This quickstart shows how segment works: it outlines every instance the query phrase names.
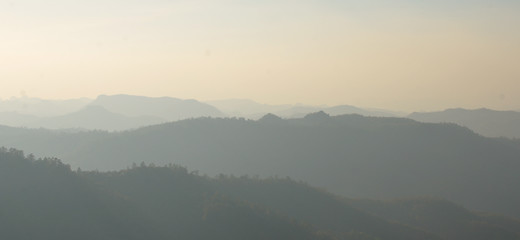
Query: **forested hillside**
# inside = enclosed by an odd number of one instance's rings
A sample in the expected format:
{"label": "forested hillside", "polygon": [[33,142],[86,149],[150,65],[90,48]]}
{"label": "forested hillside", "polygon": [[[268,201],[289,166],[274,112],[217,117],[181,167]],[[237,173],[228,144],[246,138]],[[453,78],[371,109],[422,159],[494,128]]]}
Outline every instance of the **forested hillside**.
{"label": "forested hillside", "polygon": [[[35,160],[30,156],[26,159],[21,151],[0,149],[0,189],[2,193],[0,215],[2,239],[194,239],[332,239],[332,233],[320,231],[313,227],[259,205],[229,197],[216,191],[215,180],[193,174],[180,167],[153,167],[144,165],[123,171],[106,173],[94,172],[74,172],[56,159],[43,159]],[[403,231],[402,237],[408,232],[415,234],[420,238],[429,234],[402,226],[394,225],[394,231]],[[366,234],[351,232],[345,232],[340,239],[365,239]]]}
{"label": "forested hillside", "polygon": [[5,128],[0,129],[0,145],[20,148],[40,156],[57,156],[75,168],[107,170],[117,170],[143,161],[160,165],[173,163],[188,167],[210,175],[223,174],[271,176],[289,176],[345,196],[377,199],[425,195],[440,197],[462,204],[471,209],[495,212],[520,217],[520,190],[514,187],[520,180],[517,169],[520,169],[520,148],[517,141],[483,137],[465,128],[452,124],[438,124],[420,123],[409,119],[365,117],[354,115],[331,117],[323,113],[315,113],[300,119],[285,120],[271,114],[259,120],[201,118],[181,121],[117,133],[98,132],[68,133],[51,131]]}
{"label": "forested hillside", "polygon": [[503,240],[510,239],[517,239],[520,233],[520,221],[516,219],[486,213],[472,212],[459,205],[440,199],[423,197],[423,198],[392,200],[383,201],[379,200],[353,199],[348,200],[348,203],[359,209],[375,215],[389,220],[398,222],[424,230],[436,233],[445,239],[471,239],[476,240],[499,239]]}
{"label": "forested hillside", "polygon": [[451,230],[460,240],[471,239],[475,236],[498,236],[502,239],[520,239],[517,221],[496,215],[479,218],[482,222],[476,223],[475,228],[459,228],[459,215],[475,216],[475,214],[460,207],[450,207],[451,202],[440,206],[434,202],[425,201],[421,206],[434,211],[422,211],[406,205],[402,214],[415,213],[417,219],[427,219],[416,223],[410,223],[410,218],[397,218],[390,214],[381,214],[373,209],[373,202],[368,200],[351,200],[342,198],[287,178],[274,178],[262,179],[221,175],[215,178],[206,177],[178,166],[159,167],[143,164],[119,171],[106,172],[73,170],[56,159],[48,158],[35,160],[32,156],[25,157],[21,151],[2,148],[0,152],[0,190],[2,194],[0,201],[0,238],[5,239],[205,239],[317,239],[325,240],[411,239],[454,239],[443,230],[428,226],[452,226]]}
{"label": "forested hillside", "polygon": [[[0,238],[5,239],[122,239],[292,239],[332,239],[325,236],[319,237],[315,230],[284,217],[273,214],[262,208],[255,208],[249,204],[218,196],[214,194],[205,187],[208,180],[187,173],[186,169],[176,168],[152,168],[144,167],[117,173],[84,173],[72,172],[69,167],[54,159],[44,159],[36,160],[24,157],[21,151],[0,149],[0,190],[2,194],[0,198]],[[111,185],[102,185],[107,177],[114,180],[118,187],[114,189]]]}

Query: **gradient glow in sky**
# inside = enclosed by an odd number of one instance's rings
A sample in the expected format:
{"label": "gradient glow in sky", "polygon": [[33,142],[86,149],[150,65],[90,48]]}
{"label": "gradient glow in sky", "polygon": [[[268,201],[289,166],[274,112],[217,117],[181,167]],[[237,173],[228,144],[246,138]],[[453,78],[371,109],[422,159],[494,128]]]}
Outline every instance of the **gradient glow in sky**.
{"label": "gradient glow in sky", "polygon": [[520,1],[447,0],[397,1],[302,0],[298,1],[214,0],[171,1],[103,0],[78,1],[62,0],[0,0],[0,98],[5,99],[23,93],[31,97],[58,99],[84,97],[93,98],[100,94],[129,94],[200,99],[247,98],[266,103],[344,104],[407,111],[439,110],[452,107],[510,109],[520,110]]}

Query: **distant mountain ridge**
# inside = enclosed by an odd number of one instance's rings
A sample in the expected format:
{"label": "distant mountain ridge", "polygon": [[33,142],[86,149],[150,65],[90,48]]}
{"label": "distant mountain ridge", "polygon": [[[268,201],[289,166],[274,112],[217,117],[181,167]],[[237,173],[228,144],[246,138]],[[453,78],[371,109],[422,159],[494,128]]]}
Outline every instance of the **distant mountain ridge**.
{"label": "distant mountain ridge", "polygon": [[144,116],[130,117],[117,113],[111,112],[100,106],[93,105],[89,105],[79,111],[65,115],[46,119],[40,122],[42,127],[51,129],[74,128],[79,128],[99,130],[126,130],[166,122],[166,121],[160,118],[152,116]]}
{"label": "distant mountain ridge", "polygon": [[462,204],[470,209],[490,211],[520,217],[520,190],[514,187],[520,179],[516,169],[520,169],[520,146],[517,141],[482,137],[466,128],[451,124],[420,123],[410,119],[398,118],[366,117],[354,115],[330,116],[322,111],[299,119],[282,119],[271,114],[258,121],[235,118],[225,119],[204,118],[192,119],[152,126],[119,133],[95,132],[73,133],[57,133],[52,131],[4,128],[0,128],[0,146],[16,147],[41,156],[57,156],[75,167],[86,169],[114,170],[124,168],[145,159],[159,165],[174,163],[212,175],[221,173],[240,175],[244,174],[266,176],[289,176],[346,196],[382,199],[421,195],[430,195],[444,198]]}
{"label": "distant mountain ridge", "polygon": [[520,138],[520,112],[512,111],[500,111],[483,108],[472,110],[459,108],[455,109],[449,109],[438,112],[416,112],[409,115],[408,117],[415,120],[423,122],[430,122],[434,123],[447,122],[455,123],[467,127],[480,134],[490,137],[497,137]]}
{"label": "distant mountain ridge", "polygon": [[122,95],[110,95],[112,96],[102,95],[98,96],[95,100],[90,103],[91,106],[100,106],[112,112],[130,116],[153,116],[162,118],[168,121],[175,121],[188,118],[209,117],[222,117],[224,116],[219,110],[212,106],[192,99],[184,100],[168,97],[161,97],[157,98],[140,96],[126,95],[120,94]]}
{"label": "distant mountain ridge", "polygon": [[0,113],[8,112],[21,114],[22,115],[28,115],[36,117],[51,117],[63,115],[76,111],[82,108],[88,104],[92,100],[87,98],[74,99],[58,100],[52,100],[24,97],[19,98],[15,98],[0,100]]}
{"label": "distant mountain ridge", "polygon": [[[4,103],[5,109],[18,110],[22,111],[12,111],[0,112],[0,124],[16,127],[64,129],[104,130],[115,131],[127,130],[150,125],[190,118],[205,117],[218,117],[225,116],[220,111],[209,105],[193,100],[184,100],[166,97],[156,98],[127,95],[116,95],[110,96],[102,95],[92,101],[83,99],[79,105],[78,100],[55,100],[51,101],[38,99],[13,100],[11,104]],[[39,112],[31,110],[36,107],[27,107],[23,108],[18,106],[24,101],[36,106]],[[49,112],[48,116],[41,114],[46,108]],[[65,108],[60,105],[65,105],[69,107],[67,112],[63,112]],[[29,113],[38,113],[43,116],[32,115]],[[57,115],[51,113],[61,112]],[[59,108],[57,111],[53,108]],[[0,110],[2,106],[0,102]]]}
{"label": "distant mountain ridge", "polygon": [[[376,109],[366,109],[348,105],[328,106],[311,106],[299,104],[290,104],[276,105],[262,104],[246,99],[232,99],[203,102],[191,99],[181,99],[169,97],[149,97],[121,94],[117,95],[101,95],[93,100],[87,98],[63,100],[48,100],[24,97],[0,100],[0,124],[16,127],[43,128],[59,129],[64,128],[90,130],[106,130],[115,131],[132,129],[148,125],[199,117],[243,117],[249,119],[257,120],[269,113],[274,114],[282,118],[301,118],[310,113],[322,111],[333,116],[348,114],[358,114],[364,116],[389,117],[402,116],[407,115],[402,113]],[[494,137],[520,138],[520,112],[510,111],[498,111],[483,108],[472,110],[458,108],[435,112],[414,112],[406,117],[422,122],[441,123],[454,123],[467,127],[476,132],[485,136]],[[107,110],[103,112],[98,111],[99,115],[94,111],[86,110],[88,106],[97,106]],[[83,114],[84,119],[77,118]]]}
{"label": "distant mountain ridge", "polygon": [[59,130],[60,129],[76,129],[85,131],[88,130],[98,130],[117,131],[126,130],[167,122],[164,119],[152,116],[129,117],[121,114],[111,112],[100,106],[87,105],[78,111],[63,115],[51,117],[38,117],[30,115],[25,115],[12,112],[8,112],[0,113],[0,123],[9,126],[33,128],[43,128]]}
{"label": "distant mountain ridge", "polygon": [[208,101],[207,103],[214,106],[229,116],[242,117],[256,120],[268,113],[274,114],[283,118],[300,118],[310,113],[323,111],[331,115],[356,114],[367,116],[392,117],[397,116],[397,114],[389,111],[358,108],[358,107],[348,105],[328,106],[312,106],[300,104],[291,104],[275,105],[263,104],[247,99],[228,99],[226,100],[222,100]]}

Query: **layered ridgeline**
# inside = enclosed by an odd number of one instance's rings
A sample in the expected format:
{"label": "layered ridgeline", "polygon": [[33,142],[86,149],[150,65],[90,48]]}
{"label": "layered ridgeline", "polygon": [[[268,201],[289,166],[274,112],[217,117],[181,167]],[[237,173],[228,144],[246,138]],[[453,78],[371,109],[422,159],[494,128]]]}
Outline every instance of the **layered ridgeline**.
{"label": "layered ridgeline", "polygon": [[54,159],[35,160],[30,157],[26,159],[20,151],[0,149],[0,190],[3,194],[0,198],[0,239],[98,239],[102,240],[131,239],[295,239],[332,239],[325,236],[320,237],[314,229],[248,204],[216,195],[211,189],[211,181],[188,173],[185,169],[175,168],[139,168],[117,173],[93,173],[73,172],[65,165]]}
{"label": "layered ridgeline", "polygon": [[130,95],[99,95],[94,101],[90,103],[90,106],[97,106],[102,107],[112,112],[132,117],[145,116],[151,116],[160,118],[166,121],[174,121],[184,119],[202,117],[222,117],[225,115],[214,107],[208,104],[191,99],[182,99],[167,97],[156,97],[158,98]]}
{"label": "layered ridgeline", "polygon": [[518,237],[520,233],[520,220],[497,215],[479,212],[471,212],[458,205],[441,199],[425,198],[415,198],[413,199],[387,200],[388,201],[372,200],[358,200],[348,199],[350,205],[379,217],[394,221],[428,231],[436,233],[444,239],[472,239],[476,240],[480,239],[484,240],[491,239],[514,239]]}
{"label": "layered ridgeline", "polygon": [[[326,239],[334,240],[437,239],[453,240],[476,239],[520,239],[518,221],[499,216],[481,216],[450,203],[438,204],[434,201],[414,200],[421,203],[421,208],[404,206],[385,205],[379,208],[377,201],[344,199],[287,178],[274,178],[262,179],[219,175],[215,178],[204,177],[178,166],[158,167],[142,164],[122,171],[108,172],[71,171],[69,167],[56,159],[35,159],[31,156],[25,157],[21,151],[0,149],[0,237],[6,239],[155,239]],[[404,217],[386,214],[396,208]],[[435,227],[451,225],[450,231]],[[410,218],[416,218],[419,222],[410,224]],[[457,229],[467,223],[469,227]],[[385,211],[376,211],[381,208],[391,210]],[[435,211],[423,211],[431,208]]]}
{"label": "layered ridgeline", "polygon": [[418,121],[435,123],[448,122],[455,123],[467,127],[480,134],[491,137],[497,137],[520,138],[520,112],[516,111],[499,111],[488,109],[477,109],[473,110],[461,109],[450,109],[440,112],[418,112],[410,114],[408,117]]}
{"label": "layered ridgeline", "polygon": [[183,119],[202,117],[221,117],[225,115],[213,106],[194,100],[186,100],[167,97],[156,98],[127,95],[102,95],[93,100],[86,99],[70,100],[47,100],[28,98],[0,101],[0,124],[10,126],[36,128],[61,129],[100,130],[124,130]]}
{"label": "layered ridgeline", "polygon": [[289,104],[277,105],[263,104],[247,99],[226,99],[222,100],[208,101],[207,103],[217,108],[229,116],[238,117],[242,117],[255,120],[260,118],[268,113],[271,113],[284,118],[299,118],[314,112],[323,111],[328,114],[332,115],[357,114],[365,116],[373,116],[386,117],[403,116],[404,114],[385,110],[373,109],[366,109],[348,105],[326,106],[312,106],[300,104]]}
{"label": "layered ridgeline", "polygon": [[85,169],[118,170],[143,161],[161,165],[173,163],[199,170],[203,174],[215,175],[219,173],[241,175],[245,174],[263,176],[289,176],[346,196],[376,199],[426,195],[444,198],[461,204],[471,209],[495,212],[520,217],[520,189],[515,186],[520,180],[520,145],[518,141],[483,137],[455,124],[438,124],[420,123],[409,119],[364,117],[357,115],[347,115],[331,117],[321,112],[298,119],[285,120],[270,114],[259,120],[200,118],[153,126],[120,133],[95,132],[67,133],[43,130],[0,128],[0,145],[20,148],[40,156],[57,156],[73,166]]}

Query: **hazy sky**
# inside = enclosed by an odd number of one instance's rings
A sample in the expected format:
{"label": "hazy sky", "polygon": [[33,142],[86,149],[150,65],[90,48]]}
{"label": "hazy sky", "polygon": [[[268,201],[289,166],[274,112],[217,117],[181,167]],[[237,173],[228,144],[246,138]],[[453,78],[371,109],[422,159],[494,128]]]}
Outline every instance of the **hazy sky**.
{"label": "hazy sky", "polygon": [[0,99],[23,94],[33,97],[60,99],[122,93],[152,96],[167,96],[205,100],[228,98],[248,98],[267,103],[346,104],[408,111],[441,109],[450,107],[520,109],[520,1],[446,0],[383,0],[361,1],[337,0],[205,0],[141,0],[97,0],[81,1],[59,0],[0,0]]}

